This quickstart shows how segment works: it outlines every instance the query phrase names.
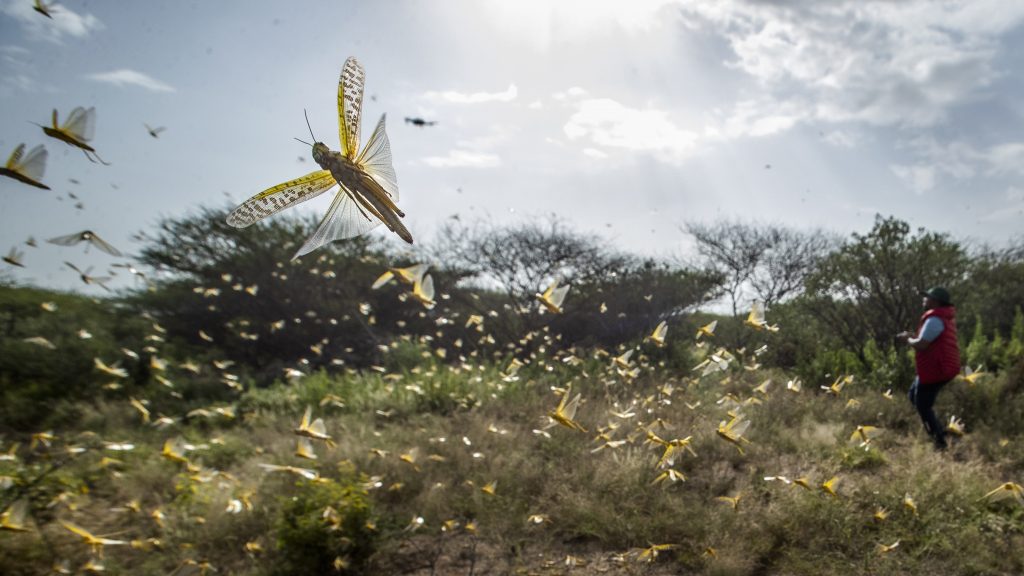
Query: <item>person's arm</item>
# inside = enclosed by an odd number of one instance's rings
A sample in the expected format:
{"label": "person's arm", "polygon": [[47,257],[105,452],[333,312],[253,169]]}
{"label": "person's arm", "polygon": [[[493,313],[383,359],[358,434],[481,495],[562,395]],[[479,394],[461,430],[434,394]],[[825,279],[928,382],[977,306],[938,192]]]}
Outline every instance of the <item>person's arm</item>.
{"label": "person's arm", "polygon": [[917,351],[921,351],[926,350],[935,339],[937,339],[944,329],[944,325],[941,319],[933,316],[928,318],[922,326],[920,332],[916,337],[907,335],[906,343]]}

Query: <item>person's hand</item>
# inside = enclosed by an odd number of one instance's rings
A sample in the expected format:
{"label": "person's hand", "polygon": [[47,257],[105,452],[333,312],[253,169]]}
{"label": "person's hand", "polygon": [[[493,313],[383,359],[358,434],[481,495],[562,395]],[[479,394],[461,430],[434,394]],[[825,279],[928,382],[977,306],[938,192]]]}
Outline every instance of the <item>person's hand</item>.
{"label": "person's hand", "polygon": [[909,339],[912,335],[909,331],[905,331],[898,333],[896,336],[897,339],[905,341],[905,340]]}

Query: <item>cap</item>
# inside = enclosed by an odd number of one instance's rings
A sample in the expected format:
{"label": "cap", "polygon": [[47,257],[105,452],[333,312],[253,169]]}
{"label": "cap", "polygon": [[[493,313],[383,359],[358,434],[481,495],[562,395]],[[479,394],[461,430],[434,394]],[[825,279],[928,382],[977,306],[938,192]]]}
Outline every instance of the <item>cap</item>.
{"label": "cap", "polygon": [[928,290],[920,292],[920,295],[928,297],[944,305],[952,305],[950,294],[944,287],[933,287]]}

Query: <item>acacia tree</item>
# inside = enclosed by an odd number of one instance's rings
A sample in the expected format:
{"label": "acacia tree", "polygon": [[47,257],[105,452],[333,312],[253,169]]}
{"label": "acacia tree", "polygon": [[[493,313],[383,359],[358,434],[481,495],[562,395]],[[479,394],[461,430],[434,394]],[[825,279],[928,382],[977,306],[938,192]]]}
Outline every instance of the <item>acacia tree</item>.
{"label": "acacia tree", "polygon": [[922,311],[920,291],[936,285],[944,285],[952,288],[954,296],[967,270],[968,261],[963,247],[946,234],[927,232],[922,228],[912,232],[909,224],[893,217],[885,218],[877,214],[872,230],[866,234],[855,234],[837,250],[825,258],[807,280],[804,304],[809,312],[823,322],[824,327],[851,349],[860,351],[869,337],[879,343],[891,343],[898,332],[914,328]]}
{"label": "acacia tree", "polygon": [[[520,338],[523,334],[544,325],[560,333],[564,345],[583,343],[617,344],[641,334],[659,321],[707,301],[716,290],[721,280],[715,273],[670,266],[666,263],[639,259],[612,249],[597,237],[574,232],[556,218],[497,227],[481,220],[468,226],[456,221],[443,226],[433,246],[432,259],[469,272],[476,285],[503,294],[505,302],[498,302],[501,312],[491,323],[507,338]],[[554,279],[572,286],[563,313],[554,318],[539,316],[534,296],[542,286]],[[477,306],[489,305],[494,309],[495,299],[477,300]]]}
{"label": "acacia tree", "polygon": [[749,292],[768,307],[800,293],[807,277],[815,268],[816,264],[835,246],[835,239],[821,230],[801,231],[776,225],[760,225],[731,221],[720,221],[710,224],[690,222],[683,229],[696,240],[698,253],[724,280],[724,292],[729,297],[733,316],[740,314],[740,304]]}
{"label": "acacia tree", "polygon": [[555,217],[544,221],[533,221],[507,226],[497,226],[482,221],[466,226],[457,221],[446,223],[438,233],[434,249],[435,259],[468,271],[484,284],[497,285],[516,305],[529,306],[542,284],[557,278],[563,283],[581,283],[608,276],[614,276],[623,270],[629,258],[612,250],[597,238],[572,231]]}
{"label": "acacia tree", "polygon": [[316,222],[282,215],[240,230],[225,224],[226,210],[201,209],[197,214],[162,220],[140,253],[140,262],[163,271],[152,291],[138,295],[139,307],[153,312],[175,340],[201,349],[216,348],[227,357],[269,377],[280,374],[280,369],[304,360],[310,367],[329,366],[334,360],[362,363],[374,360],[376,345],[391,338],[390,332],[398,319],[419,322],[416,306],[393,306],[394,295],[368,290],[375,277],[383,271],[389,257],[371,236],[336,242],[296,261],[291,257]]}

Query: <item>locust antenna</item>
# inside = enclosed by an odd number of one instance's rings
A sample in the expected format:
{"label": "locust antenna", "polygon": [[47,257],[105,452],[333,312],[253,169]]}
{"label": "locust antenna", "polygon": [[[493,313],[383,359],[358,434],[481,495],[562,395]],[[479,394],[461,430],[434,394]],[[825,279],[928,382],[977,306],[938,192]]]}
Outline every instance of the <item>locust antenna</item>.
{"label": "locust antenna", "polygon": [[312,146],[312,145],[300,139],[296,138],[294,138],[294,139],[307,146]]}
{"label": "locust antenna", "polygon": [[308,114],[305,108],[304,110],[304,114],[306,121],[311,137],[315,143],[316,139],[312,132],[310,124],[308,118]]}

